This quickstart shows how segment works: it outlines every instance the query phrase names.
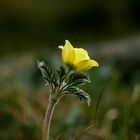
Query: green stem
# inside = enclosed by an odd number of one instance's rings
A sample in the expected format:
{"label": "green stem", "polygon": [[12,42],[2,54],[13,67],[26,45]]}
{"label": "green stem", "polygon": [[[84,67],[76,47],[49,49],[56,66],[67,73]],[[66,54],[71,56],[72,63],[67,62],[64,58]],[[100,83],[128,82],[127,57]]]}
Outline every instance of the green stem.
{"label": "green stem", "polygon": [[50,98],[49,103],[45,116],[43,127],[43,140],[49,140],[50,125],[52,117],[53,112],[56,104],[57,103],[57,99],[55,99],[51,97]]}

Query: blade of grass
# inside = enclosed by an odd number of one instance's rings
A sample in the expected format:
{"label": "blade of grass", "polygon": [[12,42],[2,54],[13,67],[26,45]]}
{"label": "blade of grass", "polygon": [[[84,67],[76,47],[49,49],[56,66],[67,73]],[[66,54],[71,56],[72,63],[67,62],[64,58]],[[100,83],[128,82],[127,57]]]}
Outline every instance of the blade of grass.
{"label": "blade of grass", "polygon": [[99,106],[104,92],[107,86],[110,82],[111,81],[111,77],[110,76],[107,80],[106,84],[104,86],[101,90],[99,94],[95,108],[93,119],[92,123],[95,125],[96,125],[96,122],[98,111]]}
{"label": "blade of grass", "polygon": [[107,86],[110,82],[112,78],[113,77],[109,77],[107,80],[106,84],[104,86],[101,90],[98,97],[97,102],[95,106],[94,117],[93,115],[93,120],[89,126],[87,127],[77,136],[76,136],[75,140],[76,139],[81,136],[81,135],[89,130],[93,127],[96,126],[96,120],[98,112],[98,110],[100,103],[101,100],[104,92]]}

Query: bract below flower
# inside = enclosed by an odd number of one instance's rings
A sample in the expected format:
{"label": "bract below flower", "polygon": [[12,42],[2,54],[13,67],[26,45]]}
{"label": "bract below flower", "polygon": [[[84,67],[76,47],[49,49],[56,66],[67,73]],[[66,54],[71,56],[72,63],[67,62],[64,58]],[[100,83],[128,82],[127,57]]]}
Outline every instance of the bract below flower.
{"label": "bract below flower", "polygon": [[89,58],[91,57],[88,56],[88,53],[85,49],[81,48],[73,48],[73,47],[67,39],[65,42],[65,45],[63,46],[59,46],[60,49],[62,49],[62,59],[64,64],[76,71],[82,71],[91,69],[92,67],[96,67],[100,65],[94,60]]}

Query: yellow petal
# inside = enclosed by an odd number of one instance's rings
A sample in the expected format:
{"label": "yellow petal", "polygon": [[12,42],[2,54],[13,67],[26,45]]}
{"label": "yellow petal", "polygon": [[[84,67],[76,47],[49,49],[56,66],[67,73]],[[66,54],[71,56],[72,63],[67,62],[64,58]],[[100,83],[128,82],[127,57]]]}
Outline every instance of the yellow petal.
{"label": "yellow petal", "polygon": [[65,64],[69,64],[73,63],[74,59],[75,59],[75,55],[73,47],[67,39],[65,42],[64,48],[63,46],[58,47],[62,49],[62,59]]}
{"label": "yellow petal", "polygon": [[69,53],[68,57],[67,55],[67,59],[65,63],[66,64],[71,65],[72,67],[75,57],[74,49],[73,51],[72,49]]}
{"label": "yellow petal", "polygon": [[59,49],[63,49],[63,46],[58,46]]}
{"label": "yellow petal", "polygon": [[84,60],[82,61],[81,61],[75,65],[76,69],[76,71],[80,71],[89,70],[90,68],[99,66],[99,64],[94,60]]}
{"label": "yellow petal", "polygon": [[88,55],[87,51],[81,48],[74,48],[75,56],[74,64],[75,62],[75,64],[83,60],[85,60],[90,59]]}

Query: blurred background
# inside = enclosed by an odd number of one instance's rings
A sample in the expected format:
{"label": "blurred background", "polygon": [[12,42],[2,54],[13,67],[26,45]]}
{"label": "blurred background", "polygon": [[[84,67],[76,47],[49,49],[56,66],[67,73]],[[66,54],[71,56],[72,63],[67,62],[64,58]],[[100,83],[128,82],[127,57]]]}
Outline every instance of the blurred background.
{"label": "blurred background", "polygon": [[[74,47],[81,47],[87,49],[90,56],[100,63],[100,67],[92,69],[87,72],[90,76],[92,82],[82,88],[90,94],[92,101],[90,108],[85,103],[81,103],[79,99],[72,96],[64,97],[58,105],[55,110],[51,126],[51,140],[70,140],[74,138],[81,140],[105,140],[140,140],[140,113],[139,109],[140,105],[140,0],[117,0],[113,1],[109,0],[73,0],[69,1],[61,0],[60,1],[54,0],[0,0],[0,140],[40,140],[42,136],[42,124],[48,102],[48,94],[49,90],[45,87],[40,72],[37,67],[36,62],[38,59],[47,61],[53,69],[61,65],[61,52],[57,47],[64,44],[65,39],[68,39]],[[93,120],[96,106],[100,93],[102,93],[102,97],[99,106],[96,121],[96,125],[84,131],[84,129],[89,127]]]}

